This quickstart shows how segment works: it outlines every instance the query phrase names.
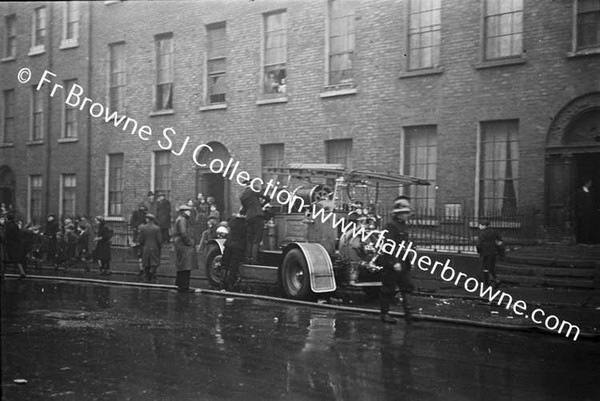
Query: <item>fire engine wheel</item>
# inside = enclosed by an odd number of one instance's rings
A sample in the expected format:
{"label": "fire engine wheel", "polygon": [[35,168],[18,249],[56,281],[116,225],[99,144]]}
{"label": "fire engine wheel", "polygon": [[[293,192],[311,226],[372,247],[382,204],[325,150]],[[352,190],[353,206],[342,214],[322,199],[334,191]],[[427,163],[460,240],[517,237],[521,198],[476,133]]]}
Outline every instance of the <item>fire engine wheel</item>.
{"label": "fire engine wheel", "polygon": [[287,253],[284,259],[281,272],[281,283],[286,296],[292,299],[303,300],[311,300],[314,298],[314,294],[311,290],[310,285],[310,277],[307,263],[301,250],[299,249],[293,249]]}
{"label": "fire engine wheel", "polygon": [[210,288],[215,289],[220,289],[222,285],[224,277],[225,272],[222,265],[222,255],[219,247],[213,244],[209,246],[206,258],[206,275],[208,282]]}

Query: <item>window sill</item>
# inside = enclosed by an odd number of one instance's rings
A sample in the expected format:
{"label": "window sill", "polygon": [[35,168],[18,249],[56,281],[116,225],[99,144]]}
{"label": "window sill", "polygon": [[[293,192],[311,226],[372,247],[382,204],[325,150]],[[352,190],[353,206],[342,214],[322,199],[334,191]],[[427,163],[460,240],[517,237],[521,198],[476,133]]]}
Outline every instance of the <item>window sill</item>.
{"label": "window sill", "polygon": [[64,39],[66,40],[62,40],[60,44],[59,49],[63,50],[67,49],[76,48],[79,46],[79,42],[78,39]]}
{"label": "window sill", "polygon": [[59,138],[58,141],[60,143],[67,143],[78,142],[79,139],[77,138]]}
{"label": "window sill", "polygon": [[288,99],[286,95],[285,97],[279,97],[263,99],[256,101],[256,104],[259,105],[278,104],[281,103],[288,103]]}
{"label": "window sill", "polygon": [[5,148],[14,147],[14,143],[10,142],[8,143],[0,143],[0,148]]}
{"label": "window sill", "polygon": [[28,53],[28,56],[34,56],[42,54],[46,53],[45,52],[45,46],[43,45],[37,45],[39,46],[35,46],[31,47]]}
{"label": "window sill", "polygon": [[567,54],[567,58],[578,58],[590,56],[600,55],[600,47],[594,47],[596,48],[581,49],[576,51],[568,52]]}
{"label": "window sill", "polygon": [[203,112],[205,111],[220,110],[227,109],[228,105],[225,103],[221,103],[223,104],[213,104],[199,107],[199,111]]}
{"label": "window sill", "polygon": [[11,56],[3,58],[0,61],[1,62],[5,62],[14,61],[16,60],[16,56]]}
{"label": "window sill", "polygon": [[416,77],[422,76],[437,75],[444,73],[444,69],[440,67],[435,67],[437,68],[433,68],[416,70],[405,71],[401,73],[399,77],[400,79]]}
{"label": "window sill", "polygon": [[490,60],[482,61],[478,63],[473,67],[476,69],[482,69],[499,67],[525,64],[527,60],[525,57],[514,57],[516,58],[511,58],[494,60]]}
{"label": "window sill", "polygon": [[44,140],[28,140],[30,141],[26,141],[26,145],[42,145],[44,144]]}
{"label": "window sill", "polygon": [[322,98],[336,97],[340,96],[353,95],[357,94],[357,89],[355,86],[354,88],[342,89],[333,89],[322,92],[318,95]]}
{"label": "window sill", "polygon": [[172,109],[168,109],[170,110],[164,110],[154,111],[149,114],[151,117],[154,116],[175,115],[174,114],[174,110]]}

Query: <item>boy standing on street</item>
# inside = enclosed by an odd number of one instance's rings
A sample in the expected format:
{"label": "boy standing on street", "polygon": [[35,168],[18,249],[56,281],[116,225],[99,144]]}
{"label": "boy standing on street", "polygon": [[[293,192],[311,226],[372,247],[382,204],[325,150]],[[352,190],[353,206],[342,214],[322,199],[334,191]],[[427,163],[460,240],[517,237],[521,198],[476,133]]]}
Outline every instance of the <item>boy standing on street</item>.
{"label": "boy standing on street", "polygon": [[497,278],[495,270],[496,258],[499,255],[503,245],[503,241],[499,233],[490,227],[490,221],[486,219],[482,219],[479,224],[480,233],[477,244],[477,250],[480,256],[481,263],[483,274],[483,281],[486,286],[490,284],[490,275],[491,277],[491,284],[494,289],[498,287],[500,283]]}

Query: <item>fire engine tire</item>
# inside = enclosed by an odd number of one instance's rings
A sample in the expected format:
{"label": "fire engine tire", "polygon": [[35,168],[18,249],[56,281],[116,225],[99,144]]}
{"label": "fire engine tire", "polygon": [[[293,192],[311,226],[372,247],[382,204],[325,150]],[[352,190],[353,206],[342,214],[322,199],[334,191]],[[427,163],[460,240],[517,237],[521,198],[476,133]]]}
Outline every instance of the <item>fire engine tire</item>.
{"label": "fire engine tire", "polygon": [[287,297],[293,299],[310,301],[314,299],[315,295],[312,291],[310,285],[310,277],[308,265],[302,252],[300,249],[293,249],[287,253],[284,259],[281,270],[281,281],[283,289]]}
{"label": "fire engine tire", "polygon": [[223,256],[218,246],[214,244],[210,244],[206,256],[206,275],[209,286],[212,289],[221,289],[224,276],[224,270],[222,267],[222,258]]}

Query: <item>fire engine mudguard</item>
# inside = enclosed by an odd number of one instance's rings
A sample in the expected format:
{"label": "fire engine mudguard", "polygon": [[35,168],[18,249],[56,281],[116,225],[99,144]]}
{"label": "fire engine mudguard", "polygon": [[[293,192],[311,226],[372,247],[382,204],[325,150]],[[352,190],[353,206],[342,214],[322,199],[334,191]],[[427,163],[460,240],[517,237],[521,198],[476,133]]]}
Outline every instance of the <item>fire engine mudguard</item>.
{"label": "fire engine mudguard", "polygon": [[217,239],[209,241],[207,244],[205,255],[199,254],[198,257],[205,257],[205,270],[208,283],[210,288],[217,289],[221,288],[222,282],[223,282],[224,272],[222,265],[222,257],[224,250],[225,239]]}
{"label": "fire engine mudguard", "polygon": [[321,293],[332,292],[336,290],[336,286],[332,263],[329,255],[324,247],[317,243],[291,243],[284,250],[284,258],[280,270],[280,276],[283,289],[287,296],[294,299],[310,299],[314,293]]}

